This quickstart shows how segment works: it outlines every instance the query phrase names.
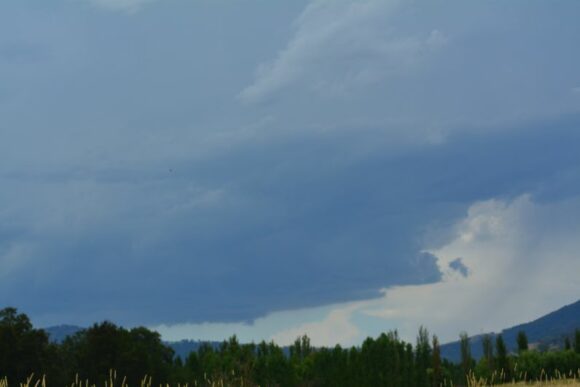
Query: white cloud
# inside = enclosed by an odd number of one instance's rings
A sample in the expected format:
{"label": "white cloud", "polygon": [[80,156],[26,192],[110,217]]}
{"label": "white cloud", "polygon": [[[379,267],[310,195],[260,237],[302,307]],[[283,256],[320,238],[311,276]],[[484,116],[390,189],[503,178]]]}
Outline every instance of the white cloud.
{"label": "white cloud", "polygon": [[304,11],[295,23],[296,33],[286,47],[279,52],[275,60],[259,66],[254,83],[244,89],[239,96],[242,101],[248,103],[260,102],[268,98],[273,94],[296,83],[320,94],[327,95],[345,94],[352,88],[362,85],[366,85],[382,79],[389,74],[404,72],[416,65],[421,54],[434,50],[444,45],[448,39],[439,31],[434,29],[428,37],[400,36],[389,30],[389,18],[396,7],[398,1],[367,0],[354,2],[350,1],[314,0]]}
{"label": "white cloud", "polygon": [[[444,276],[442,282],[428,285],[408,286],[384,290],[386,296],[374,306],[364,310],[367,314],[389,320],[396,320],[402,334],[406,337],[412,337],[420,324],[425,324],[445,340],[454,339],[461,330],[468,329],[474,333],[497,330],[538,317],[559,307],[577,300],[580,280],[577,276],[580,266],[577,254],[580,249],[580,222],[572,219],[570,213],[576,213],[580,207],[580,199],[552,204],[537,204],[527,194],[512,201],[492,200],[473,204],[465,218],[456,226],[454,239],[443,247],[429,251],[438,257],[438,264]],[[466,278],[448,265],[458,257],[462,257],[462,261],[471,271]]]}
{"label": "white cloud", "polygon": [[[380,298],[316,308],[274,313],[259,319],[253,325],[231,324],[196,324],[156,327],[167,338],[204,337],[204,332],[211,332],[214,339],[241,332],[244,338],[254,340],[271,339],[282,345],[289,345],[299,336],[307,334],[316,346],[352,345],[358,343],[367,336],[377,336],[380,332],[396,329],[405,340],[413,341],[420,325],[424,325],[444,341],[454,340],[461,331],[466,330],[472,334],[500,330],[538,317],[578,299],[580,261],[577,257],[580,250],[580,221],[574,216],[580,209],[580,198],[554,203],[537,203],[527,194],[512,200],[491,200],[474,203],[464,218],[454,226],[451,240],[442,247],[427,250],[438,258],[438,265],[443,275],[442,281],[434,284],[395,287],[383,290],[384,296]],[[449,265],[458,257],[469,270],[467,277]]]}
{"label": "white cloud", "polygon": [[[412,342],[420,325],[425,325],[444,341],[455,340],[460,331],[467,330],[472,334],[500,330],[538,317],[578,299],[580,262],[577,258],[580,247],[580,222],[573,215],[580,210],[580,198],[551,204],[535,203],[529,195],[523,195],[512,201],[494,200],[479,202],[471,206],[466,217],[455,226],[453,239],[443,246],[429,251],[438,257],[438,264],[443,274],[442,282],[432,284],[395,287],[383,290],[384,298],[357,302],[337,306],[322,319],[284,330],[272,337],[284,344],[303,333],[311,336],[315,343],[330,345],[338,343],[349,345],[367,335],[374,336],[385,330],[396,328],[404,339]],[[465,276],[448,265],[459,257],[469,269],[469,275]],[[360,317],[367,316],[367,321]]]}
{"label": "white cloud", "polygon": [[[252,324],[241,322],[219,323],[188,323],[167,325],[163,324],[150,328],[159,332],[165,340],[176,341],[183,339],[198,339],[218,341],[222,340],[235,334],[242,342],[267,340],[275,336],[281,337],[279,332],[287,332],[298,326],[302,326],[304,321],[317,321],[321,319],[328,320],[325,316],[328,312],[328,307],[313,308],[296,311],[297,310],[275,312],[254,320]],[[299,336],[304,334],[303,330],[299,329],[295,329],[296,332],[301,332],[294,337],[290,337],[286,343],[290,344]],[[341,313],[340,311],[333,315]]]}
{"label": "white cloud", "polygon": [[291,344],[296,338],[305,334],[309,336],[313,345],[331,347],[338,343],[349,344],[360,336],[361,331],[351,319],[352,313],[359,308],[358,302],[332,310],[322,321],[309,322],[277,333],[271,337],[273,341],[282,345],[286,345]]}
{"label": "white cloud", "polygon": [[243,342],[267,340],[272,340],[281,345],[290,345],[299,337],[305,334],[311,338],[311,343],[316,346],[333,346],[337,343],[348,345],[353,345],[357,343],[363,332],[352,319],[353,315],[365,302],[354,302],[336,307],[330,306],[297,310],[275,312],[255,320],[252,324],[240,323],[207,323],[193,324],[189,323],[169,325],[162,324],[151,328],[159,332],[165,340],[174,341],[185,339],[199,339],[219,341],[235,334]]}

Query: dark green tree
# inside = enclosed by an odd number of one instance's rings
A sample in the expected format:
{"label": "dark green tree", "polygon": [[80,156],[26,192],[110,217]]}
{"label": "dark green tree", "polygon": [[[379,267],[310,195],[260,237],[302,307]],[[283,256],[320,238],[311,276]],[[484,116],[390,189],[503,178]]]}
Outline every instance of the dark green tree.
{"label": "dark green tree", "polygon": [[313,351],[313,349],[310,343],[310,338],[306,335],[297,338],[292,346],[290,346],[290,361],[294,369],[295,374],[297,375],[298,381],[302,380],[306,380],[309,378],[312,366],[312,360],[309,358]]}
{"label": "dark green tree", "polygon": [[188,377],[192,380],[201,381],[203,378],[203,370],[202,366],[198,352],[192,351],[186,358],[184,366],[186,368]]}
{"label": "dark green tree", "polygon": [[213,378],[218,377],[221,369],[220,362],[220,356],[209,343],[203,343],[198,350],[198,356],[201,370],[200,379],[202,381],[207,377]]}
{"label": "dark green tree", "polygon": [[428,330],[422,326],[419,329],[415,350],[415,358],[417,377],[416,385],[420,387],[425,386],[429,386],[429,382],[428,369],[430,369],[432,362],[432,350]]}
{"label": "dark green tree", "polygon": [[438,338],[436,335],[433,335],[432,344],[432,362],[431,383],[432,387],[439,387],[443,382],[443,375],[440,346]]}
{"label": "dark green tree", "polygon": [[493,366],[494,361],[493,350],[493,344],[491,336],[489,334],[485,334],[482,339],[482,345],[483,355],[487,362],[490,369],[493,369],[494,365]]}
{"label": "dark green tree", "polygon": [[577,354],[580,354],[580,329],[576,329],[575,331],[574,340],[574,349]]}
{"label": "dark green tree", "polygon": [[82,379],[88,379],[97,384],[102,384],[111,378],[110,370],[117,370],[118,383],[125,376],[129,385],[139,385],[142,378],[146,375],[150,376],[155,384],[168,381],[173,364],[173,350],[163,344],[158,333],[150,331],[144,327],[135,328],[129,331],[110,322],[105,321],[80,332],[64,341],[62,345],[63,357],[67,359],[68,367],[72,372],[67,376],[72,379],[77,372]]}
{"label": "dark green tree", "polygon": [[413,353],[413,348],[412,344],[400,341],[399,344],[400,350],[402,354],[403,363],[402,364],[403,372],[401,386],[411,385],[414,380],[415,376],[415,372],[416,366],[414,362]]}
{"label": "dark green tree", "polygon": [[566,336],[564,339],[564,350],[567,350],[565,351],[571,350],[571,343],[569,337]]}
{"label": "dark green tree", "polygon": [[289,386],[296,385],[294,378],[293,370],[289,362],[282,349],[272,342],[268,343],[263,341],[256,346],[256,358],[253,377],[253,382],[262,386]]}
{"label": "dark green tree", "polygon": [[461,364],[463,372],[466,377],[473,368],[473,359],[471,355],[471,349],[470,338],[466,332],[462,332],[460,335],[460,342],[461,360]]}
{"label": "dark green tree", "polygon": [[10,384],[16,384],[23,381],[32,373],[39,373],[48,374],[51,378],[58,381],[53,373],[56,367],[57,361],[56,347],[49,343],[47,334],[42,330],[34,329],[27,315],[18,312],[16,308],[9,307],[0,310],[0,377],[7,377]]}
{"label": "dark green tree", "polygon": [[493,373],[494,367],[493,344],[491,336],[487,334],[482,337],[481,344],[482,342],[482,350],[483,356],[479,361],[476,366],[476,372],[478,376],[489,380]]}
{"label": "dark green tree", "polygon": [[517,335],[517,337],[516,342],[517,340],[518,353],[529,350],[528,345],[528,339],[526,333],[523,331],[519,331]]}
{"label": "dark green tree", "polygon": [[157,381],[162,382],[168,380],[173,361],[174,353],[172,349],[163,344],[160,334],[143,327],[137,327],[129,330],[124,346],[120,362],[122,362],[118,371],[126,375],[128,381],[140,381],[146,373]]}
{"label": "dark green tree", "polygon": [[511,370],[508,357],[507,350],[505,343],[501,334],[496,336],[496,369],[502,376],[503,374],[504,381],[509,381],[511,378]]}

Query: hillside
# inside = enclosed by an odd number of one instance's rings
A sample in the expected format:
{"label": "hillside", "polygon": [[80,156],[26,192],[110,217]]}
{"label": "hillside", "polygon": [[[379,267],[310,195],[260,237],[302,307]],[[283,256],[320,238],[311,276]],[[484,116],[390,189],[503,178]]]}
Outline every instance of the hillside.
{"label": "hillside", "polygon": [[66,337],[71,336],[84,328],[78,326],[72,325],[59,325],[45,328],[42,329],[48,334],[50,341],[56,343],[60,343],[65,340]]}
{"label": "hillside", "polygon": [[[568,305],[535,320],[502,330],[501,332],[509,351],[515,351],[516,347],[516,336],[519,331],[524,331],[528,338],[530,344],[542,347],[561,347],[565,336],[571,337],[575,329],[580,328],[580,300],[572,304]],[[453,361],[458,361],[460,358],[460,348],[459,341],[455,341],[441,346],[441,352],[443,357]],[[471,353],[474,358],[479,359],[482,355],[482,349],[481,340],[483,335],[471,336]],[[495,337],[495,333],[490,333],[491,337]]]}

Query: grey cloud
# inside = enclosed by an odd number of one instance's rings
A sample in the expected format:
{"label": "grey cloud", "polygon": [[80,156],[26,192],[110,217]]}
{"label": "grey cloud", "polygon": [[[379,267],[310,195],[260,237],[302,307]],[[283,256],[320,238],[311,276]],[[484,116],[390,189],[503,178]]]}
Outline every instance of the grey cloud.
{"label": "grey cloud", "polygon": [[449,267],[454,270],[461,274],[463,277],[467,277],[469,274],[469,269],[463,262],[462,258],[457,258],[450,262],[449,263]]}
{"label": "grey cloud", "polygon": [[[258,68],[256,79],[242,91],[241,98],[247,102],[261,102],[270,113],[274,112],[280,120],[294,122],[295,126],[310,125],[332,127],[340,123],[380,123],[385,127],[390,122],[406,123],[413,127],[391,125],[393,135],[405,136],[412,132],[418,140],[430,137],[437,141],[447,135],[451,127],[461,130],[506,126],[522,120],[532,120],[578,111],[577,98],[569,92],[570,84],[577,82],[579,58],[571,53],[578,30],[570,17],[571,8],[563,6],[546,9],[538,4],[515,2],[509,4],[448,2],[446,7],[438,7],[425,3],[370,1],[358,2],[313,2],[304,15],[296,21],[297,31],[282,51]],[[532,20],[540,20],[551,28],[551,38],[541,34]]]}
{"label": "grey cloud", "polygon": [[4,62],[13,65],[20,65],[32,62],[38,62],[44,60],[48,57],[48,53],[43,48],[24,42],[8,42],[0,45],[0,62]]}
{"label": "grey cloud", "polygon": [[[452,222],[474,201],[494,196],[534,191],[546,180],[577,163],[578,119],[566,122],[551,122],[534,129],[517,130],[510,136],[457,137],[445,144],[424,148],[396,157],[374,153],[356,162],[335,166],[335,160],[357,148],[361,133],[354,130],[348,138],[337,139],[329,135],[300,137],[265,147],[249,146],[233,150],[201,166],[194,162],[175,165],[163,175],[108,179],[106,170],[90,181],[31,181],[20,184],[14,177],[3,181],[2,203],[11,203],[2,210],[6,244],[17,235],[20,241],[34,243],[34,261],[2,284],[3,302],[15,302],[50,324],[68,317],[78,323],[108,317],[127,324],[196,321],[246,321],[274,310],[303,307],[378,296],[380,287],[437,281],[440,275],[432,257],[418,255],[423,243],[418,237],[436,222]],[[33,290],[19,291],[29,280],[35,284]],[[522,156],[512,159],[516,151]]]}
{"label": "grey cloud", "polygon": [[[578,24],[569,9],[526,7],[526,12],[563,16],[545,21],[554,28],[538,30],[509,26],[514,19],[526,24],[516,6],[498,9],[482,3],[472,10],[458,4],[456,14],[425,4],[401,7],[389,26],[405,45],[439,45],[439,52],[419,57],[426,60],[414,71],[361,86],[349,95],[336,98],[314,93],[297,78],[262,104],[241,106],[235,96],[250,83],[255,66],[276,57],[276,51],[292,42],[300,28],[314,28],[319,17],[341,16],[347,2],[310,5],[313,17],[291,26],[308,2],[157,2],[154,12],[140,12],[132,17],[54,2],[22,11],[22,1],[0,3],[0,32],[4,37],[25,26],[34,45],[50,52],[50,61],[0,72],[0,82],[11,92],[1,100],[0,157],[0,277],[0,304],[17,305],[42,323],[88,323],[107,317],[126,324],[250,320],[271,311],[379,296],[381,287],[438,281],[440,276],[432,256],[420,254],[430,230],[454,222],[474,201],[531,192],[545,202],[578,194],[578,116],[559,114],[570,111],[569,90],[579,59],[567,46],[576,41]],[[388,56],[373,51],[383,32],[382,13],[351,41],[362,46],[343,57],[339,49],[366,18],[365,3],[384,9],[378,2],[359,2],[349,19],[338,19],[337,31],[327,31],[331,51],[312,75],[328,67],[327,57],[345,66],[321,78],[331,84],[351,69],[379,67]],[[532,35],[541,40],[547,30],[560,40],[544,47],[551,57],[547,59],[527,42]],[[562,118],[540,121],[532,113],[537,111]],[[317,60],[299,57],[308,73]],[[48,23],[47,12],[60,22]],[[509,111],[518,116],[509,123]]]}

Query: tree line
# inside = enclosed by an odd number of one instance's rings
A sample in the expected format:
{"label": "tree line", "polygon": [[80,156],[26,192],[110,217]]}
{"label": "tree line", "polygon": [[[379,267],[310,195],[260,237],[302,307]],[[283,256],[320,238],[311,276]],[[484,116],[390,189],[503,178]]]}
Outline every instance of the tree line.
{"label": "tree line", "polygon": [[548,352],[530,350],[525,333],[520,332],[517,339],[518,353],[509,353],[501,335],[484,337],[482,341],[484,355],[478,362],[471,358],[469,337],[465,333],[461,333],[461,362],[454,363],[442,358],[438,339],[421,326],[414,345],[401,340],[396,332],[385,333],[376,338],[367,338],[359,347],[345,348],[338,345],[333,348],[314,348],[307,336],[299,337],[287,350],[271,342],[241,344],[234,335],[216,348],[206,343],[183,360],[175,355],[172,349],[163,343],[159,334],[142,327],[127,329],[106,321],[99,323],[68,337],[61,343],[51,343],[45,331],[33,327],[28,317],[13,308],[0,309],[0,378],[6,377],[11,386],[25,380],[30,374],[45,375],[49,385],[70,385],[76,377],[101,386],[109,379],[111,370],[116,370],[131,386],[140,385],[145,375],[154,384],[185,384],[203,386],[222,381],[225,385],[266,386],[403,386],[431,387],[445,384],[465,385],[467,377],[513,380],[525,376],[528,380],[546,376],[567,375],[580,369],[580,331],[576,331],[573,342],[567,339],[563,350]]}

